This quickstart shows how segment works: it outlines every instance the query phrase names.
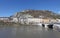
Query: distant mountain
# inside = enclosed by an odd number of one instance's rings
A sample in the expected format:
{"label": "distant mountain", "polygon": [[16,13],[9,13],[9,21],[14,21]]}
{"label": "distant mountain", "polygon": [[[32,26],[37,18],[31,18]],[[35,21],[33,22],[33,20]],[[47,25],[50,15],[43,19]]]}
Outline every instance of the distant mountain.
{"label": "distant mountain", "polygon": [[45,10],[25,10],[21,12],[17,12],[17,13],[11,16],[16,17],[18,17],[25,14],[28,14],[36,18],[39,18],[39,16],[44,16],[44,18],[52,18],[57,19],[55,18],[60,18],[60,15],[57,14],[51,11]]}

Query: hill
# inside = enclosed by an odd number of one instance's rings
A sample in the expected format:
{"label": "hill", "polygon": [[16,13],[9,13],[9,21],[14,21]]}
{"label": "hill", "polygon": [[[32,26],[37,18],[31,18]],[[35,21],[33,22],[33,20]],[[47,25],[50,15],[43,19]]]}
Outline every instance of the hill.
{"label": "hill", "polygon": [[35,18],[39,18],[39,16],[44,16],[44,18],[52,18],[57,19],[55,18],[60,18],[60,15],[57,14],[51,11],[45,10],[25,10],[21,12],[18,12],[12,16],[14,17],[18,17],[25,14],[28,14],[34,17]]}

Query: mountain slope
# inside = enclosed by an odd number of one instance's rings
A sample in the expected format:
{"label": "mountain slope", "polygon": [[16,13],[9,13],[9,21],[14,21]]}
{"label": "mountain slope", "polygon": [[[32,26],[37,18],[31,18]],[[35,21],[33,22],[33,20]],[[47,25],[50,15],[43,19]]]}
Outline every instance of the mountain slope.
{"label": "mountain slope", "polygon": [[54,19],[59,18],[60,18],[60,15],[56,14],[51,11],[45,10],[24,10],[26,11],[18,12],[14,15],[12,16],[18,17],[22,15],[27,14],[31,15],[36,18],[39,18],[39,16],[44,16],[44,18],[56,18]]}

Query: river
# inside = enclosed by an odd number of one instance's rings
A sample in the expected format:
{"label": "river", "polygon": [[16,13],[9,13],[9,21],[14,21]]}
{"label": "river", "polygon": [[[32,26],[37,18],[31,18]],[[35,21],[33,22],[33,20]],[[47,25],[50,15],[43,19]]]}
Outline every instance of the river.
{"label": "river", "polygon": [[12,25],[13,26],[5,25],[0,25],[0,38],[60,38],[60,32],[50,29],[48,29],[38,26],[28,26],[24,25],[26,26],[22,25],[14,25],[16,26]]}

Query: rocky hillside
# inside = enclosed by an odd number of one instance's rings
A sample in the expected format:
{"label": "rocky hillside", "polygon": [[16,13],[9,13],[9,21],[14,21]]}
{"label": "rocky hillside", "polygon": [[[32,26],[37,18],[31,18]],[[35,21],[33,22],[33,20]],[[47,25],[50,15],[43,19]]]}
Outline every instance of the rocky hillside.
{"label": "rocky hillside", "polygon": [[44,16],[44,18],[60,18],[60,15],[54,13],[54,12],[46,10],[25,10],[21,12],[17,12],[14,16],[13,14],[13,17],[18,17],[24,14],[28,14],[31,15],[36,18],[39,18],[39,16]]}

